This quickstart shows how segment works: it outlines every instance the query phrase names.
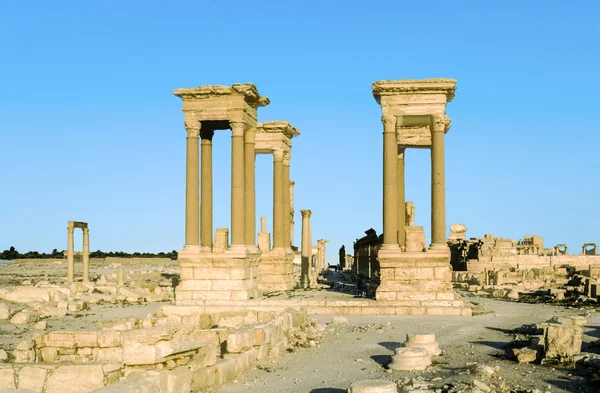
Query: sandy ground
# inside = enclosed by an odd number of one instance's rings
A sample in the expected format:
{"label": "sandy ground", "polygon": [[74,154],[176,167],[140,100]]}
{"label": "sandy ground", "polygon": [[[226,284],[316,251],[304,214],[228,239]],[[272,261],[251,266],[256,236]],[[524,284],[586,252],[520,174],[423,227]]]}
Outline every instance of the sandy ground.
{"label": "sandy ground", "polygon": [[[499,367],[499,372],[490,380],[497,385],[503,380],[508,386],[555,392],[600,392],[600,383],[586,381],[573,366],[543,366],[531,364],[519,364],[503,357],[514,337],[509,331],[525,324],[531,324],[547,320],[553,316],[564,316],[587,314],[585,310],[562,308],[550,305],[536,305],[481,298],[471,298],[479,303],[484,313],[473,317],[363,316],[347,316],[350,326],[338,326],[326,333],[319,347],[298,350],[275,361],[263,363],[231,382],[213,390],[218,393],[256,392],[267,393],[301,392],[322,393],[343,393],[352,381],[363,379],[385,379],[395,381],[419,379],[429,383],[429,388],[442,388],[444,384],[470,383],[473,378],[486,382],[490,379],[471,375],[467,363],[472,362]],[[387,373],[385,368],[394,349],[404,341],[407,333],[435,333],[443,355],[435,359],[434,365],[423,371]],[[600,312],[588,313],[588,327],[584,329],[584,350],[600,353],[600,346],[585,344],[600,340]],[[331,322],[331,316],[314,316],[321,322]]]}

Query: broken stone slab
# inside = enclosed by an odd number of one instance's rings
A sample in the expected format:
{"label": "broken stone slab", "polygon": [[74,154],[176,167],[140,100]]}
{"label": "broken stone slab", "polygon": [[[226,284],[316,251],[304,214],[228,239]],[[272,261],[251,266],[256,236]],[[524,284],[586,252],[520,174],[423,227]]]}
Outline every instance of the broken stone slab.
{"label": "broken stone slab", "polygon": [[407,337],[405,343],[403,343],[404,347],[411,347],[422,348],[428,351],[431,356],[437,356],[442,353],[435,339],[435,334],[407,334]]}
{"label": "broken stone slab", "polygon": [[382,380],[360,380],[354,382],[348,387],[347,392],[350,393],[396,393],[398,392],[396,383],[390,381]]}
{"label": "broken stone slab", "polygon": [[425,370],[431,363],[431,357],[429,353],[426,349],[418,347],[402,347],[396,349],[388,368],[392,370],[400,370],[404,371],[413,370]]}
{"label": "broken stone slab", "polygon": [[515,348],[512,350],[515,358],[518,362],[519,363],[529,363],[534,362],[537,358],[537,351],[533,349],[525,347],[526,348],[521,348],[519,349]]}
{"label": "broken stone slab", "polygon": [[332,318],[332,324],[339,325],[349,325],[349,322],[347,318],[343,316],[339,316],[335,315]]}
{"label": "broken stone slab", "polygon": [[545,358],[568,357],[578,355],[581,351],[583,330],[580,326],[568,325],[549,323],[545,329],[544,338]]}
{"label": "broken stone slab", "polygon": [[10,323],[16,325],[33,323],[38,321],[40,316],[39,312],[35,310],[22,310],[14,315],[10,320]]}
{"label": "broken stone slab", "polygon": [[584,327],[587,326],[587,321],[585,317],[583,316],[572,316],[564,317],[556,316],[552,318],[551,318],[550,322],[562,324],[567,325],[571,325]]}
{"label": "broken stone slab", "polygon": [[104,386],[104,374],[102,365],[71,365],[67,366],[58,366],[48,378],[46,382],[46,393],[80,393],[89,392]]}
{"label": "broken stone slab", "polygon": [[41,302],[48,302],[51,300],[50,296],[50,292],[48,288],[28,287],[17,287],[3,296],[4,299],[13,302],[18,303]]}

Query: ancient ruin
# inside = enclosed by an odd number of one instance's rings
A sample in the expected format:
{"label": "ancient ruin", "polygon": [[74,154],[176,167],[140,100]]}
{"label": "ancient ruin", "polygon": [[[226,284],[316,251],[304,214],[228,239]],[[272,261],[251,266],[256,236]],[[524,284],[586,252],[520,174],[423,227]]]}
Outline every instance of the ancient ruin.
{"label": "ancient ruin", "polygon": [[69,282],[74,282],[74,229],[78,228],[82,229],[83,235],[82,247],[83,247],[82,253],[83,275],[83,282],[89,282],[89,233],[88,224],[84,222],[74,221],[68,221],[68,232],[67,261],[68,267],[67,278]]}

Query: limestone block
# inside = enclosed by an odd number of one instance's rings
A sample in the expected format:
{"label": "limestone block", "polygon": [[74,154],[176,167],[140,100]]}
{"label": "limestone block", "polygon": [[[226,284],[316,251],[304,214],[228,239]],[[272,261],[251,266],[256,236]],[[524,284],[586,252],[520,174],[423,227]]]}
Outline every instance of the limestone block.
{"label": "limestone block", "polygon": [[228,228],[217,228],[216,230],[213,247],[213,253],[222,253],[227,249],[228,245]]}
{"label": "limestone block", "polygon": [[451,224],[450,230],[450,234],[449,239],[466,239],[466,237],[467,227],[463,224]]}
{"label": "limestone block", "polygon": [[353,382],[348,388],[347,391],[349,393],[397,393],[397,386],[395,382],[384,380],[361,380]]}
{"label": "limestone block", "polygon": [[179,367],[174,369],[167,372],[166,371],[161,373],[161,379],[160,383],[161,387],[161,392],[168,393],[188,393],[190,392],[192,377],[192,371],[184,367]]}
{"label": "limestone block", "polygon": [[87,309],[88,307],[87,303],[83,301],[79,300],[75,301],[72,301],[68,303],[67,310],[71,312],[78,312]]}
{"label": "limestone block", "polygon": [[38,321],[40,315],[38,311],[34,310],[30,310],[26,309],[21,311],[17,313],[10,319],[10,323],[18,325],[21,324],[26,324],[33,323]]}
{"label": "limestone block", "polygon": [[50,302],[50,293],[48,288],[28,287],[18,287],[4,295],[4,299],[13,302],[19,303],[40,302]]}
{"label": "limestone block", "polygon": [[26,366],[21,369],[19,373],[19,380],[18,389],[29,389],[37,393],[42,393],[44,387],[46,376],[48,370],[44,368],[38,367]]}
{"label": "limestone block", "polygon": [[8,354],[4,349],[0,349],[0,362],[3,363],[7,361],[8,359]]}
{"label": "limestone block", "polygon": [[580,326],[573,326],[549,323],[545,330],[544,339],[545,354],[546,358],[562,357],[566,357],[578,355],[581,351],[583,330]]}
{"label": "limestone block", "polygon": [[50,347],[54,347],[75,348],[75,339],[74,332],[64,331],[57,331],[51,332],[42,337],[43,346]]}
{"label": "limestone block", "polygon": [[74,338],[75,346],[79,348],[84,347],[94,347],[98,346],[98,332],[94,331],[90,331],[88,332],[76,332],[73,334]]}
{"label": "limestone block", "polygon": [[114,347],[112,348],[92,348],[92,358],[94,363],[101,364],[106,364],[123,363],[123,357],[121,348]]}
{"label": "limestone block", "polygon": [[94,390],[92,393],[163,393],[160,385],[157,379],[149,378],[145,375],[134,375],[123,380],[106,386],[102,388]]}
{"label": "limestone block", "polygon": [[238,372],[237,367],[237,363],[236,359],[222,359],[218,360],[214,367],[215,369],[215,380],[216,384],[223,384],[229,380],[234,379]]}
{"label": "limestone block", "polygon": [[10,318],[12,314],[10,310],[6,304],[2,303],[0,303],[0,320],[6,320]]}
{"label": "limestone block", "polygon": [[97,336],[98,342],[98,346],[102,348],[115,347],[119,347],[122,345],[121,334],[116,331],[99,331]]}
{"label": "limestone block", "polygon": [[13,368],[12,369],[12,365],[9,366],[0,368],[0,389],[10,389],[10,388],[14,389],[16,388]]}
{"label": "limestone block", "polygon": [[516,360],[520,363],[529,363],[534,362],[537,358],[537,351],[533,349],[529,348],[521,348],[519,349],[515,348],[512,350]]}
{"label": "limestone block", "polygon": [[48,377],[46,385],[46,393],[87,393],[104,386],[104,373],[101,365],[75,365],[73,366],[60,366]]}
{"label": "limestone block", "polygon": [[136,302],[140,299],[140,295],[139,294],[124,287],[119,287],[118,292],[120,294],[125,296],[127,301],[130,302]]}
{"label": "limestone block", "polygon": [[411,347],[422,348],[426,350],[432,356],[437,356],[441,354],[438,344],[435,339],[435,334],[407,334],[406,342],[404,343],[404,347]]}
{"label": "limestone block", "polygon": [[258,235],[258,246],[261,253],[265,254],[269,253],[270,249],[270,233],[264,232],[259,232]]}
{"label": "limestone block", "polygon": [[245,351],[255,345],[254,340],[255,338],[253,329],[247,328],[238,331],[227,336],[227,353],[240,353]]}
{"label": "limestone block", "polygon": [[423,251],[427,248],[425,234],[422,226],[405,226],[406,240],[406,252],[419,252]]}
{"label": "limestone block", "polygon": [[560,324],[569,325],[579,326],[583,327],[587,326],[587,321],[585,317],[583,316],[576,316],[560,317],[556,316],[551,319],[551,322],[555,322]]}
{"label": "limestone block", "polygon": [[431,356],[427,350],[423,348],[413,347],[402,347],[396,349],[391,362],[388,366],[389,369],[394,370],[425,370],[431,363]]}
{"label": "limestone block", "polygon": [[44,305],[46,306],[41,306],[39,309],[40,316],[43,318],[53,317],[60,318],[66,316],[67,312],[67,308],[59,307],[52,305]]}

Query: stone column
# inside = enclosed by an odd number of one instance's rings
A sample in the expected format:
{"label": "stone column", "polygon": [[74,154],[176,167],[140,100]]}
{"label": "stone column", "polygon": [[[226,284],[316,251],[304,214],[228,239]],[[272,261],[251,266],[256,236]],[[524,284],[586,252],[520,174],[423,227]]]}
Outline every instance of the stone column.
{"label": "stone column", "polygon": [[70,283],[74,281],[74,254],[73,256],[74,250],[74,227],[72,223],[73,222],[69,222],[67,229],[68,229],[68,234],[67,257],[67,262],[68,266],[67,279]]}
{"label": "stone column", "polygon": [[250,251],[257,252],[258,250],[256,244],[257,243],[256,232],[256,215],[255,192],[255,162],[256,158],[255,145],[255,137],[256,131],[254,127],[245,131],[244,144],[244,157],[245,163],[244,167],[245,175],[245,190],[244,194],[245,198],[245,243]]}
{"label": "stone column", "polygon": [[273,204],[273,249],[283,249],[284,245],[284,226],[283,190],[283,162],[284,152],[281,150],[275,150],[273,154],[274,160],[273,197],[274,195]]}
{"label": "stone column", "polygon": [[445,179],[444,156],[444,136],[449,119],[444,115],[433,116],[431,130],[432,139],[431,154],[432,188],[432,195],[431,200],[432,206],[431,211],[432,213],[431,218],[432,236],[431,248],[443,248],[447,247],[445,232],[446,227],[445,218]]}
{"label": "stone column", "polygon": [[117,275],[117,285],[120,286],[124,286],[125,282],[125,278],[124,267],[122,266],[118,266]]}
{"label": "stone column", "polygon": [[186,171],[186,221],[185,244],[185,248],[196,248],[199,244],[199,148],[198,141],[201,124],[199,121],[186,121],[185,125],[187,133]]}
{"label": "stone column", "polygon": [[381,118],[384,126],[383,139],[383,235],[384,237],[381,249],[394,249],[398,248],[398,225],[397,221],[398,217],[397,211],[398,207],[397,190],[397,160],[398,152],[396,130],[396,116],[385,115]]}
{"label": "stone column", "polygon": [[212,180],[212,139],[214,135],[214,130],[203,130],[201,134],[201,211],[200,215],[201,227],[201,232],[200,236],[201,242],[201,250],[204,252],[212,252],[213,220],[213,203]]}
{"label": "stone column", "polygon": [[245,237],[244,194],[244,127],[244,123],[231,121],[230,124],[232,132],[232,153],[231,157],[232,161],[231,178],[231,249],[242,250],[246,250],[245,241]]}
{"label": "stone column", "polygon": [[290,152],[285,152],[283,159],[283,171],[282,190],[283,188],[282,202],[283,214],[282,212],[283,228],[283,245],[286,250],[291,251],[291,223],[290,186],[290,162],[291,156]]}
{"label": "stone column", "polygon": [[83,228],[83,236],[82,251],[83,273],[83,282],[89,282],[89,228]]}
{"label": "stone column", "polygon": [[405,247],[406,240],[405,223],[406,218],[405,199],[405,163],[404,159],[405,155],[405,148],[399,147],[398,146],[397,166],[397,186],[398,202],[397,206],[398,226],[398,242],[401,248]]}
{"label": "stone column", "polygon": [[290,244],[293,245],[294,243],[294,224],[295,226],[294,217],[294,212],[295,214],[294,205],[294,188],[295,182],[290,180],[289,185],[289,191],[290,195],[289,202],[290,213],[289,217],[290,223]]}
{"label": "stone column", "polygon": [[311,210],[301,210],[302,218],[302,230],[301,253],[301,275],[300,284],[301,288],[308,288],[309,284],[309,274],[311,261],[312,247],[312,242],[310,236],[310,222]]}

